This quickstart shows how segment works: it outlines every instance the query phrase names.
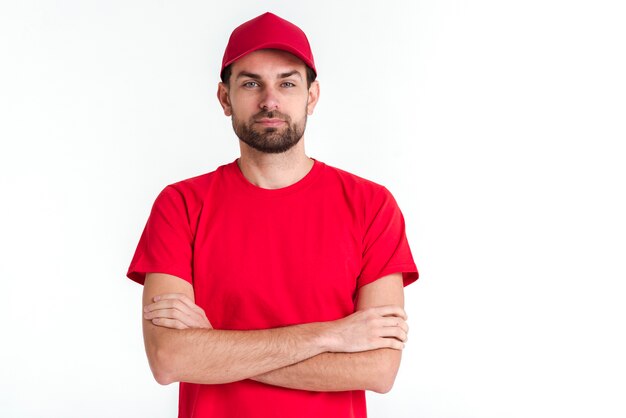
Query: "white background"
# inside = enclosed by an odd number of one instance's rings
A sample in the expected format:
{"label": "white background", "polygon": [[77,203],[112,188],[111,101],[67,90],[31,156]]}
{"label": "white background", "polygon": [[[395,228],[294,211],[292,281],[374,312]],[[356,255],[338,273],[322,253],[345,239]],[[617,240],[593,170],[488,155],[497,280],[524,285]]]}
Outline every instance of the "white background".
{"label": "white background", "polygon": [[3,290],[0,305],[2,320],[0,414],[4,417],[175,417],[178,387],[158,385],[151,376],[143,350],[140,309],[141,287],[124,276],[155,197],[166,184],[213,170],[239,156],[237,140],[215,97],[220,62],[230,31],[240,23],[269,10],[301,26],[312,43],[321,85],[321,100],[306,130],[307,155],[388,186],[405,214],[408,238],[422,278],[405,290],[411,333],[394,389],[387,395],[368,394],[370,417],[625,417],[626,367],[625,355],[626,155],[626,100],[625,7],[621,1],[499,0],[387,2],[345,1],[314,2],[104,1],[11,1],[0,2],[0,276]]}

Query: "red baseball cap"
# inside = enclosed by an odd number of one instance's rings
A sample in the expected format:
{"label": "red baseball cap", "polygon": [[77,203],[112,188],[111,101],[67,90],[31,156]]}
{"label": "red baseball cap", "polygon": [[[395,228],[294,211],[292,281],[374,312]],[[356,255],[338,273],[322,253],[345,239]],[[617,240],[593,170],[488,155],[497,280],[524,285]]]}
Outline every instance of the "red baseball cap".
{"label": "red baseball cap", "polygon": [[220,73],[229,65],[251,52],[261,49],[278,49],[291,53],[300,59],[317,74],[311,49],[306,35],[300,28],[288,21],[279,17],[272,13],[267,12],[238,26],[232,33],[224,54]]}

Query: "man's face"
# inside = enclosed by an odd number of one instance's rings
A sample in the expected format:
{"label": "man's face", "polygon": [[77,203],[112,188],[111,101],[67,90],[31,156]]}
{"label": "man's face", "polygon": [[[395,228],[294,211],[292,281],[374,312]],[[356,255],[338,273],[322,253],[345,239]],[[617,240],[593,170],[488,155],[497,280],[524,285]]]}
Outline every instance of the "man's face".
{"label": "man's face", "polygon": [[307,85],[305,64],[293,55],[283,51],[267,49],[251,52],[233,64],[228,87],[220,83],[218,94],[226,115],[231,116],[234,130],[240,140],[256,150],[267,153],[283,153],[298,143],[303,136],[306,124],[307,114],[311,114],[317,99],[317,84],[310,86],[314,90],[313,95]]}

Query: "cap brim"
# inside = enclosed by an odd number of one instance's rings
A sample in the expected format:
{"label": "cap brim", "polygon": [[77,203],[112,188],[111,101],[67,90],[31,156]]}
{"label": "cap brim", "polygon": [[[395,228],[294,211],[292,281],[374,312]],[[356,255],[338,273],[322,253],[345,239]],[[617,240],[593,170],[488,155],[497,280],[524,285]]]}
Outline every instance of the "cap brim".
{"label": "cap brim", "polygon": [[246,55],[252,52],[263,49],[278,49],[283,51],[288,52],[295,56],[305,63],[315,74],[317,77],[317,74],[314,63],[309,61],[306,55],[292,46],[284,43],[275,42],[263,43],[265,44],[258,45],[240,54],[236,57],[223,64],[222,70],[236,61],[240,59]]}

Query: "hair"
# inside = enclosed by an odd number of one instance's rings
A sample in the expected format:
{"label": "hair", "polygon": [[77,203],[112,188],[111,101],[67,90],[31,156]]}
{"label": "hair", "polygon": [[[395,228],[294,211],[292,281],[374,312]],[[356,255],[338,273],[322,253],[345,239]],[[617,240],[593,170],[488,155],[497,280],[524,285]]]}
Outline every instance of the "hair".
{"label": "hair", "polygon": [[[230,64],[221,72],[220,76],[223,83],[229,85],[230,78],[232,74],[232,64]],[[305,65],[306,69],[307,88],[311,88],[310,87],[312,83],[316,78],[316,74],[310,67]]]}

